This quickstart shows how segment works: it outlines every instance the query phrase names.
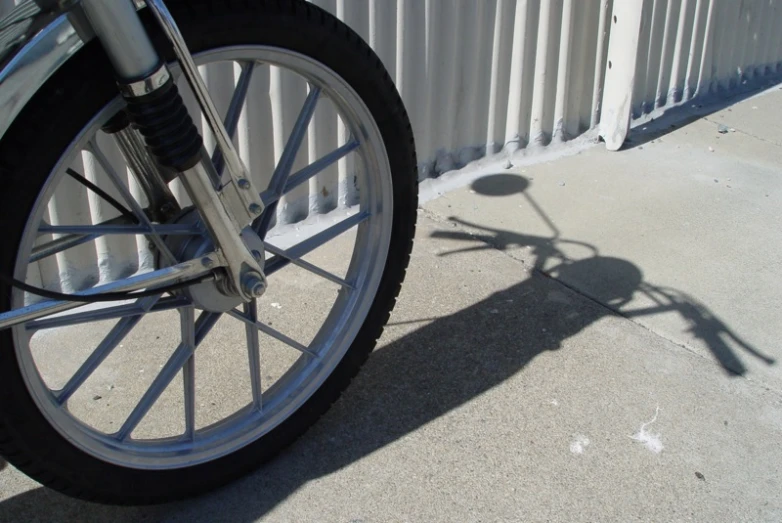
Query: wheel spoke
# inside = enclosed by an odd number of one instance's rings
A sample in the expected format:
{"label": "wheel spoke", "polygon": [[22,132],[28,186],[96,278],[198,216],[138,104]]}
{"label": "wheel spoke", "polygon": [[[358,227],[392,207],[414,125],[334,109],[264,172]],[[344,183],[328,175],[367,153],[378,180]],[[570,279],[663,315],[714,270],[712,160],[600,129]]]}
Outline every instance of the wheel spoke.
{"label": "wheel spoke", "polygon": [[93,241],[101,236],[97,234],[91,235],[71,234],[40,245],[33,248],[29,259],[29,263],[33,263],[61,252],[92,241]]}
{"label": "wheel spoke", "polygon": [[287,250],[285,256],[276,255],[269,259],[265,265],[264,269],[266,276],[270,275],[288,265],[293,259],[297,260],[319,247],[369,218],[371,214],[365,211],[357,213],[297,244]]}
{"label": "wheel spoke", "polygon": [[346,288],[353,290],[355,286],[341,278],[304,260],[295,258],[286,251],[278,248],[266,242],[265,247],[268,251],[287,260],[296,265],[315,274]]}
{"label": "wheel spoke", "polygon": [[125,201],[131,208],[134,214],[141,224],[147,227],[151,231],[149,238],[163,255],[169,264],[176,264],[176,260],[166,244],[158,234],[154,232],[153,226],[143,209],[130,192],[128,188],[98,145],[94,140],[88,143],[87,150],[95,157]]}
{"label": "wheel spoke", "polygon": [[157,312],[170,310],[191,304],[187,298],[177,296],[173,296],[159,300],[146,310],[139,306],[140,300],[135,303],[115,306],[62,315],[28,322],[26,328],[28,332],[65,326],[70,326],[92,322],[144,315],[149,312]]}
{"label": "wheel spoke", "polygon": [[170,224],[160,225],[154,224],[150,227],[142,225],[52,225],[45,224],[40,226],[38,230],[39,234],[64,234],[95,235],[99,236],[108,235],[131,235],[146,234],[169,235],[199,235],[204,233],[197,226],[189,224]]}
{"label": "wheel spoke", "polygon": [[195,356],[194,352],[195,342],[195,318],[194,307],[190,306],[180,310],[181,322],[181,338],[182,344],[189,348],[191,353],[183,368],[184,401],[185,419],[185,437],[192,440],[195,433],[195,369],[194,360]]}
{"label": "wheel spoke", "polygon": [[252,300],[244,305],[244,312],[245,316],[248,320],[245,324],[248,353],[253,405],[258,411],[262,411],[262,391],[261,372],[260,351],[258,330],[255,325],[258,321],[257,316],[257,300]]}
{"label": "wheel spoke", "polygon": [[[314,113],[321,91],[319,87],[310,85],[310,90],[295,123],[269,184],[269,190],[278,196],[283,193],[295,159],[306,133],[310,121]],[[276,207],[276,202],[266,207],[256,228],[256,231],[262,239],[267,231]]]}
{"label": "wheel spoke", "polygon": [[[256,62],[242,62],[240,75],[230,102],[224,122],[225,128],[232,140],[234,139],[239,120],[241,115],[251,81],[253,72],[257,64]],[[224,159],[220,147],[216,147],[212,156],[212,161],[218,174],[222,174],[224,166]]]}
{"label": "wheel spoke", "polygon": [[[87,234],[67,234],[46,243],[33,247],[29,262],[34,262],[47,257],[88,242],[100,237],[102,235],[89,233]],[[125,216],[120,216],[100,223],[93,226],[124,225],[128,224],[128,218]],[[51,225],[43,221],[38,230],[38,235],[43,234],[40,227],[51,230]]]}
{"label": "wheel spoke", "polygon": [[191,345],[181,343],[174,352],[138,403],[134,408],[115,436],[120,441],[126,440],[151,408],[179,371],[193,354],[195,349],[215,324],[220,317],[220,313],[202,312],[195,324],[195,343]]}
{"label": "wheel spoke", "polygon": [[231,316],[244,322],[249,325],[253,326],[257,329],[298,351],[311,357],[318,358],[318,355],[305,346],[269,326],[258,321],[253,321],[235,309],[232,309],[226,312]]}
{"label": "wheel spoke", "polygon": [[345,144],[309,165],[303,168],[290,176],[286,183],[282,192],[278,193],[271,190],[264,191],[261,195],[262,201],[266,207],[277,202],[282,195],[286,194],[295,188],[319,173],[357,148],[360,144],[357,140],[351,139]]}
{"label": "wheel spoke", "polygon": [[[142,311],[139,315],[123,318],[116,324],[87,359],[71,377],[63,388],[54,395],[58,405],[63,405],[109,355],[137,324],[144,315]],[[149,310],[159,300],[160,296],[138,299],[135,305],[144,311]]]}
{"label": "wheel spoke", "polygon": [[[63,251],[94,240],[105,235],[114,234],[127,235],[146,234],[150,232],[145,226],[127,225],[126,217],[118,217],[99,224],[88,226],[53,226],[46,223],[38,228],[38,234],[63,234],[64,236],[34,247],[29,260],[30,264]],[[159,234],[168,235],[199,235],[204,233],[198,228],[200,227],[186,224],[172,224],[168,225],[153,225],[153,230]]]}

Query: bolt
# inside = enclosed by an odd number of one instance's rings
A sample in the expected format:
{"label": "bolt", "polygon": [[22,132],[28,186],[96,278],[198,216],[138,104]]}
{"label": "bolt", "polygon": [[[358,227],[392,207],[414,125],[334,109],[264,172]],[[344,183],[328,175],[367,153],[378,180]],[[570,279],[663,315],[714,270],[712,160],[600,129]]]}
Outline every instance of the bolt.
{"label": "bolt", "polygon": [[249,206],[249,211],[253,214],[257,215],[261,213],[262,209],[260,205],[255,203],[254,203]]}
{"label": "bolt", "polygon": [[242,189],[246,190],[250,188],[251,187],[250,182],[246,179],[242,178],[238,180],[238,186]]}
{"label": "bolt", "polygon": [[261,278],[255,273],[249,272],[242,279],[242,286],[245,293],[255,298],[262,296],[265,290],[265,284]]}
{"label": "bolt", "polygon": [[214,262],[211,258],[207,257],[203,257],[201,260],[202,265],[206,268],[210,268],[214,266]]}
{"label": "bolt", "polygon": [[262,256],[259,250],[252,250],[251,253],[256,261],[260,263],[262,260]]}
{"label": "bolt", "polygon": [[172,203],[168,202],[162,205],[159,211],[165,215],[166,215],[174,211],[174,206]]}

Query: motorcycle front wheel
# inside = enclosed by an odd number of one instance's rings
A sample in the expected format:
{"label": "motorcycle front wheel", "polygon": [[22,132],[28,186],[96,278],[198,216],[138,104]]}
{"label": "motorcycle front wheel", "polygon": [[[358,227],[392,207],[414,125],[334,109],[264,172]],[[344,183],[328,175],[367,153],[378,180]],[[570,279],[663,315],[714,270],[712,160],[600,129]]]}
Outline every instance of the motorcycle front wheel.
{"label": "motorcycle front wheel", "polygon": [[[0,455],[39,482],[73,497],[118,504],[156,503],[195,495],[218,487],[258,467],[301,436],[342,393],[375,346],[399,293],[411,252],[417,205],[416,157],[411,127],[400,97],[380,60],[355,32],[324,11],[303,1],[230,2],[192,0],[167,2],[259,188],[264,188],[286,148],[298,146],[293,172],[280,199],[263,255],[270,288],[262,298],[219,312],[209,312],[188,291],[86,306],[0,331]],[[135,175],[127,168],[107,124],[123,107],[107,60],[97,42],[90,42],[41,87],[0,142],[1,272],[33,285],[61,292],[73,292],[165,266],[160,246],[170,249],[179,262],[204,250],[180,245],[208,245],[197,215],[177,180],[170,184],[180,209],[170,219],[155,221]],[[2,284],[0,311],[10,311],[42,298]],[[171,48],[146,14],[141,14],[160,53],[172,60]],[[292,143],[293,127],[303,122],[308,132],[298,143]]]}

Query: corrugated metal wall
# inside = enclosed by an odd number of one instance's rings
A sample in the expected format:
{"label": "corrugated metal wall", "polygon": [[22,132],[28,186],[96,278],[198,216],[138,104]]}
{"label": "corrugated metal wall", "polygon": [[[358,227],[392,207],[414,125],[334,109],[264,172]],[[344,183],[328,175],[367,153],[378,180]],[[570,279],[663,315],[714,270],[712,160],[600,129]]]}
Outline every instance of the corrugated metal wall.
{"label": "corrugated metal wall", "polygon": [[312,0],[318,5],[336,15],[357,31],[376,51],[399,88],[412,120],[420,159],[424,162],[422,176],[428,176],[452,169],[484,155],[498,152],[507,144],[512,150],[575,136],[596,124],[599,117],[600,88],[604,71],[608,23],[612,0]]}
{"label": "corrugated metal wall", "polygon": [[[375,49],[399,88],[413,123],[423,178],[460,167],[489,153],[524,154],[577,136],[599,124],[612,19],[613,0],[311,0],[349,24]],[[635,82],[631,85],[634,115],[715,91],[734,89],[744,81],[777,72],[782,58],[782,0],[624,0],[643,10]],[[237,134],[237,148],[259,184],[265,186],[306,95],[306,85],[300,78],[266,65],[255,72]],[[33,283],[69,291],[118,276],[115,271],[135,270],[150,262],[145,242],[114,236],[59,254],[31,268],[30,278]],[[356,201],[350,156],[287,196],[278,209],[277,222],[288,223]],[[46,219],[55,224],[89,224],[105,219],[105,205],[68,180],[50,204]],[[346,142],[346,131],[333,108],[321,101],[294,169],[306,165]],[[224,63],[200,68],[220,110],[225,111],[241,69],[236,64]],[[102,167],[86,152],[79,166],[92,180],[106,180]],[[138,191],[112,143],[106,143],[107,156]],[[9,10],[13,0],[0,0],[0,15]],[[174,192],[186,200],[183,189],[174,181]],[[185,96],[191,109],[196,107],[191,97]],[[206,136],[208,148],[214,142]]]}
{"label": "corrugated metal wall", "polygon": [[633,115],[637,117],[652,110],[669,106],[701,96],[728,92],[764,77],[778,74],[782,69],[782,0],[644,0],[643,14],[633,99]]}

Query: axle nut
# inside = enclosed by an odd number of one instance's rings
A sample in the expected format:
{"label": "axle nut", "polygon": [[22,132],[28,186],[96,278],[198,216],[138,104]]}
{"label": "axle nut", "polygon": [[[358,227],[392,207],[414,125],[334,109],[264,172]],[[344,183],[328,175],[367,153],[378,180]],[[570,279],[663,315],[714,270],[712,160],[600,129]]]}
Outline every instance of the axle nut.
{"label": "axle nut", "polygon": [[262,278],[255,273],[252,272],[245,275],[242,279],[243,292],[248,295],[257,298],[264,294],[266,286]]}

